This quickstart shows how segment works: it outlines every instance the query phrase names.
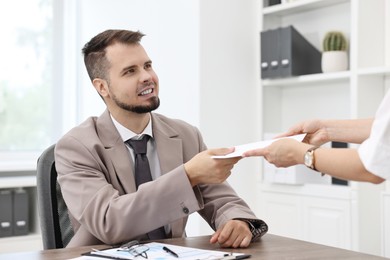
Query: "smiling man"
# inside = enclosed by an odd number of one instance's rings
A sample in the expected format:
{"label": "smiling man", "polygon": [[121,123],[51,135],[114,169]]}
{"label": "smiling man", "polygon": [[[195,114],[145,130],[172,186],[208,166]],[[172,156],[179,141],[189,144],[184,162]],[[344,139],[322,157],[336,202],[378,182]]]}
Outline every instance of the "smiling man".
{"label": "smiling man", "polygon": [[[207,149],[197,128],[183,121],[169,118],[153,112],[159,107],[159,83],[150,58],[140,43],[143,33],[124,30],[107,30],[92,38],[83,48],[84,59],[87,70],[93,85],[106,104],[107,110],[99,117],[92,117],[70,131],[57,143],[55,153],[56,166],[63,195],[69,210],[72,223],[75,234],[67,247],[102,243],[109,244],[116,244],[135,239],[141,240],[177,237],[184,237],[188,214],[198,212],[216,232],[211,236],[210,243],[218,243],[224,247],[247,247],[251,241],[267,233],[267,225],[256,217],[246,204],[225,181],[238,158],[222,159],[213,159],[212,155],[222,155],[232,152],[230,148]],[[146,144],[141,153],[136,146],[141,143]]]}

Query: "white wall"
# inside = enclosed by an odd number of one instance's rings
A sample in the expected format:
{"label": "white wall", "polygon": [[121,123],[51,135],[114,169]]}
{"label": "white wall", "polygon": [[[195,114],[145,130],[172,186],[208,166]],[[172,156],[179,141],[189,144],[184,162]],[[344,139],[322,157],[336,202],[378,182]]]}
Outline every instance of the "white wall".
{"label": "white wall", "polygon": [[[259,1],[253,0],[202,0],[200,6],[200,126],[205,140],[209,147],[227,147],[257,141],[260,135],[257,130],[258,129],[257,91],[259,87],[259,38],[258,23]],[[256,211],[255,188],[260,169],[259,159],[251,158],[240,161],[234,168],[228,181],[242,198],[250,205],[252,209]]]}
{"label": "white wall", "polygon": [[184,119],[193,124],[198,125],[199,120],[198,101],[199,97],[198,82],[198,8],[197,1],[163,0],[118,0],[114,1],[102,0],[80,0],[74,2],[73,11],[69,12],[70,16],[76,16],[77,22],[72,29],[77,36],[74,50],[77,54],[78,71],[74,73],[81,79],[77,83],[80,89],[76,90],[79,95],[78,106],[79,122],[92,115],[100,115],[105,108],[104,104],[93,88],[87,75],[82,59],[81,50],[84,44],[97,34],[107,29],[122,29],[139,30],[146,35],[141,42],[152,60],[160,81],[160,90],[161,106],[157,111],[172,117]]}

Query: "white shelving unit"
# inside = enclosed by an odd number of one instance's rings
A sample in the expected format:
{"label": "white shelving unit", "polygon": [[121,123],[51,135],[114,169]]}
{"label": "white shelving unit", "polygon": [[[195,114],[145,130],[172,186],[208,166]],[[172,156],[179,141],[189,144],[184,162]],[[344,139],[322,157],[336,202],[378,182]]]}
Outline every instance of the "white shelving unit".
{"label": "white shelving unit", "polygon": [[36,187],[36,177],[34,176],[17,176],[13,177],[1,177],[1,181],[0,188],[3,189],[7,188],[26,187]]}
{"label": "white shelving unit", "polygon": [[382,197],[382,223],[383,227],[382,232],[382,255],[386,257],[390,257],[390,221],[389,223],[390,215],[390,192],[383,192]]}
{"label": "white shelving unit", "polygon": [[0,189],[22,188],[26,189],[29,195],[29,214],[30,232],[28,235],[7,237],[0,238],[0,253],[17,252],[25,251],[40,250],[43,248],[42,243],[40,232],[39,222],[37,209],[36,192],[36,175],[26,176],[18,176],[18,172],[15,172],[15,176],[9,177],[0,177]]}
{"label": "white shelving unit", "polygon": [[[372,117],[389,86],[390,68],[389,54],[390,50],[390,24],[388,16],[390,12],[390,3],[385,0],[370,1],[362,0],[297,0],[268,7],[261,7],[259,30],[265,30],[292,25],[310,42],[320,50],[323,38],[326,32],[332,30],[343,31],[349,42],[349,70],[335,73],[323,73],[287,78],[261,80],[259,98],[261,102],[261,130],[262,134],[284,132],[292,125],[303,120],[318,118],[340,119]],[[384,245],[390,244],[388,235],[383,235],[383,222],[390,206],[382,201],[389,201],[382,193],[386,185],[375,185],[351,182],[346,186],[325,184],[284,185],[260,181],[259,186],[258,200],[272,233],[324,244],[380,255],[385,253]]]}

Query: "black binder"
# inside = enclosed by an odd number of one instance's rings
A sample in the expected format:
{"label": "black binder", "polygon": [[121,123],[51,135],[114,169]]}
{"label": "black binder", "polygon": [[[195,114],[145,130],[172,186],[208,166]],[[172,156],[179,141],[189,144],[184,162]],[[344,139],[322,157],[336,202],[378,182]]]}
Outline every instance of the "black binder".
{"label": "black binder", "polygon": [[2,189],[4,190],[0,190],[0,237],[5,237],[12,236],[13,232],[12,219],[13,219],[12,212],[13,214],[12,207],[12,190],[6,189]]}
{"label": "black binder", "polygon": [[261,32],[261,62],[262,78],[274,78],[279,77],[280,72],[279,71],[279,64],[280,66],[279,60],[280,36],[279,29],[275,29],[271,30],[268,30]]}
{"label": "black binder", "polygon": [[13,203],[13,234],[16,236],[21,235],[25,235],[29,233],[29,201],[28,194],[26,190],[21,188],[19,189],[14,190]]}
{"label": "black binder", "polygon": [[[280,78],[303,75],[317,73],[321,73],[321,52],[317,49],[309,42],[292,26],[274,29],[261,32],[261,50],[262,78]],[[267,71],[263,66],[263,64],[269,64]]]}
{"label": "black binder", "polygon": [[261,32],[261,52],[260,50],[261,56],[261,72],[262,78],[269,78],[270,76],[270,65],[272,57],[270,53],[271,47],[271,37],[272,31],[268,30],[266,31]]}
{"label": "black binder", "polygon": [[292,26],[288,26],[280,30],[281,35],[280,40],[281,44],[280,51],[280,77],[286,77],[304,75],[308,74],[321,73],[321,52],[317,49],[309,42]]}
{"label": "black binder", "polygon": [[269,51],[271,57],[270,66],[270,70],[269,77],[272,78],[276,78],[280,77],[280,56],[281,40],[282,42],[280,28],[277,29],[273,30],[272,29],[270,36]]}
{"label": "black binder", "polygon": [[264,7],[270,6],[274,5],[281,4],[281,0],[264,0]]}

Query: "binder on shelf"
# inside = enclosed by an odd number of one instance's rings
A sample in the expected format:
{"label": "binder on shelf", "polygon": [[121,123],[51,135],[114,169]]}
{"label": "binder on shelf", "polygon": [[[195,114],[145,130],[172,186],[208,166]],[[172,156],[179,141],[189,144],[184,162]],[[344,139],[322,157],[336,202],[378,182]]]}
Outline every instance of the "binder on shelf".
{"label": "binder on shelf", "polygon": [[[269,30],[261,32],[261,50],[262,78],[280,78],[317,73],[321,73],[321,52],[308,41],[292,26]],[[268,71],[263,68],[263,64],[268,62],[270,63],[270,67]]]}
{"label": "binder on shelf", "polygon": [[269,77],[272,78],[276,78],[280,76],[280,55],[281,41],[281,37],[280,28],[278,28],[271,32],[270,38],[270,42],[268,46],[271,48],[267,51],[269,51],[271,56],[270,67]]}
{"label": "binder on shelf", "polygon": [[27,235],[29,232],[29,200],[27,191],[24,189],[20,188],[15,190],[14,189],[13,202],[13,235],[17,236],[22,235]]}
{"label": "binder on shelf", "polygon": [[270,30],[265,31],[261,32],[261,51],[260,49],[261,57],[261,68],[262,78],[266,78],[270,77],[270,68],[271,56],[269,51],[271,48],[271,39],[270,34],[273,32]]}
{"label": "binder on shelf", "polygon": [[273,30],[269,30],[261,32],[261,60],[262,78],[274,78],[279,77],[279,54],[280,36],[279,29],[275,29]]}
{"label": "binder on shelf", "polygon": [[295,76],[318,73],[321,73],[321,52],[316,48],[308,41],[292,26],[288,26],[280,29],[281,36],[280,59],[281,67],[280,65],[281,71],[280,76],[283,77]]}
{"label": "binder on shelf", "polygon": [[8,189],[3,189],[1,190],[0,191],[0,237],[5,237],[12,236],[13,232],[13,228],[12,224],[13,220],[13,212],[12,207],[13,209],[12,203],[13,205],[12,198],[12,190]]}
{"label": "binder on shelf", "polygon": [[270,6],[274,5],[281,4],[281,0],[264,0],[264,7]]}

